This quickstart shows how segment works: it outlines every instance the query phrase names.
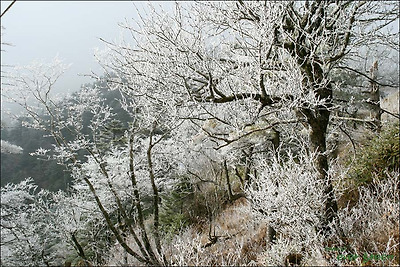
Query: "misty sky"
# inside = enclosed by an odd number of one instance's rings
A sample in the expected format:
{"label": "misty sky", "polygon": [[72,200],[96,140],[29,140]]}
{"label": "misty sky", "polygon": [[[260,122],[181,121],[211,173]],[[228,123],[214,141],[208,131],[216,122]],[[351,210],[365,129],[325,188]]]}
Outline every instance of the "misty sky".
{"label": "misty sky", "polygon": [[[117,40],[120,36],[120,29],[117,22],[123,22],[126,18],[130,20],[136,16],[136,9],[131,1],[21,1],[17,0],[11,8],[1,19],[1,25],[6,29],[2,29],[2,42],[12,43],[14,46],[2,46],[2,49],[7,51],[1,53],[1,65],[25,65],[35,60],[49,62],[56,56],[68,63],[74,64],[59,81],[55,89],[67,92],[78,90],[81,84],[92,81],[87,77],[79,77],[78,73],[85,74],[90,73],[91,69],[97,72],[101,71],[93,56],[95,47],[103,49],[104,45],[98,38],[102,38],[109,41]],[[11,1],[1,1],[1,11],[5,10]],[[144,3],[135,2],[138,7]]]}

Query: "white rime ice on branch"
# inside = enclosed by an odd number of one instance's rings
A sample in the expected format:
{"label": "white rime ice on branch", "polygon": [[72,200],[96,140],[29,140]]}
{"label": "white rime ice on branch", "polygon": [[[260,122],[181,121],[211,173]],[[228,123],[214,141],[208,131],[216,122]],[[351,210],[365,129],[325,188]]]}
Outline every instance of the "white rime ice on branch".
{"label": "white rime ice on branch", "polygon": [[[68,192],[53,194],[43,191],[35,195],[24,191],[31,199],[18,201],[15,211],[26,208],[24,220],[18,221],[17,214],[12,213],[9,222],[19,223],[11,229],[26,231],[28,237],[20,250],[33,251],[36,258],[30,263],[26,254],[15,265],[59,265],[63,258],[50,250],[46,237],[36,235],[44,230],[55,235],[51,240],[63,248],[62,252],[72,248],[77,256],[88,263],[89,252],[94,263],[102,263],[102,255],[112,243],[138,263],[158,266],[172,262],[184,263],[184,258],[167,259],[160,234],[159,209],[162,205],[161,200],[181,177],[188,177],[197,185],[203,183],[220,185],[223,172],[227,181],[235,170],[255,211],[275,229],[278,236],[269,253],[279,256],[267,257],[273,265],[282,265],[281,257],[291,250],[306,249],[309,254],[322,248],[320,230],[334,224],[339,216],[330,173],[326,138],[332,110],[339,108],[333,101],[333,88],[339,87],[330,74],[350,59],[356,57],[360,48],[377,42],[389,44],[393,36],[382,34],[385,27],[398,18],[398,4],[389,2],[294,1],[276,2],[237,1],[233,2],[215,2],[177,3],[172,14],[156,9],[150,3],[147,16],[141,14],[135,26],[126,23],[121,26],[134,38],[114,44],[107,42],[107,50],[97,57],[106,74],[97,80],[121,94],[121,106],[130,119],[119,145],[102,144],[102,134],[106,125],[116,119],[116,113],[101,97],[99,88],[90,86],[62,101],[52,94],[54,84],[67,67],[56,58],[51,64],[36,63],[24,69],[18,68],[6,78],[10,80],[2,90],[2,96],[24,108],[23,125],[45,131],[55,141],[51,152],[40,148],[31,155],[57,160],[72,172],[73,182]],[[17,241],[16,236],[5,223],[2,228],[7,237],[6,242]],[[9,185],[4,192],[13,191],[22,191]],[[82,241],[88,242],[86,254],[82,247]],[[191,251],[186,251],[188,257],[198,257]],[[176,246],[183,246],[185,242],[176,242]],[[199,246],[196,238],[192,247]]]}
{"label": "white rime ice on branch", "polygon": [[1,153],[10,154],[21,154],[23,151],[23,149],[19,146],[12,144],[7,141],[3,140],[1,140]]}
{"label": "white rime ice on branch", "polygon": [[289,151],[286,158],[276,157],[269,159],[260,158],[255,160],[255,168],[261,170],[256,177],[253,177],[247,189],[248,195],[254,207],[254,211],[264,214],[265,218],[277,229],[284,235],[289,236],[299,242],[317,233],[316,227],[321,226],[321,216],[323,209],[325,196],[323,194],[324,182],[318,179],[318,173],[313,163],[314,155],[308,155],[307,151],[303,150],[302,152],[296,155]]}
{"label": "white rime ice on branch", "polygon": [[282,259],[287,255],[294,252],[300,253],[305,247],[305,252],[310,256],[324,245],[321,244],[320,231],[323,224],[323,214],[326,198],[324,194],[325,182],[318,177],[318,172],[313,163],[316,155],[309,152],[304,148],[298,153],[294,153],[290,151],[285,151],[284,156],[273,157],[269,159],[260,157],[256,158],[254,167],[260,170],[256,177],[252,177],[251,182],[246,189],[248,197],[252,204],[253,212],[260,218],[268,222],[278,233],[277,240],[272,244],[270,244],[270,249],[266,256],[268,265],[277,265],[282,264]]}
{"label": "white rime ice on branch", "polygon": [[64,254],[72,252],[66,246],[67,239],[63,238],[64,232],[60,226],[65,222],[59,221],[60,217],[55,216],[55,212],[62,207],[57,206],[57,202],[52,201],[53,194],[46,190],[39,190],[31,177],[17,184],[8,184],[1,188],[1,226],[2,264],[9,266],[34,265],[38,266],[48,264],[60,264],[59,258]]}

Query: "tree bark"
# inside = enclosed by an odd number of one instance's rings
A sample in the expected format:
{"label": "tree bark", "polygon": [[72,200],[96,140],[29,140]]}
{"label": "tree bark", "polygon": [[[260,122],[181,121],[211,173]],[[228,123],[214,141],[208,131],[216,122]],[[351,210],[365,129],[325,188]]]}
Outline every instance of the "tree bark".
{"label": "tree bark", "polygon": [[230,181],[226,159],[225,159],[223,163],[225,174],[227,184],[228,192],[229,201],[232,201],[233,197],[233,195]]}
{"label": "tree bark", "polygon": [[89,179],[85,176],[83,178],[86,183],[89,187],[90,191],[91,191],[100,210],[103,215],[104,219],[105,219],[108,226],[115,236],[120,245],[124,248],[124,250],[134,257],[142,263],[149,263],[149,261],[143,258],[138,254],[132,250],[122,237],[118,231],[114,226],[108,213],[105,209],[100,200],[97,194],[97,193]]}
{"label": "tree bark", "polygon": [[310,148],[313,153],[316,153],[315,166],[319,175],[319,179],[325,183],[324,195],[326,198],[324,211],[323,224],[323,233],[328,234],[331,230],[329,225],[332,223],[337,216],[338,207],[334,192],[332,183],[328,175],[329,166],[326,148],[326,139],[327,129],[329,122],[332,104],[331,103],[333,95],[332,85],[329,83],[324,86],[322,85],[325,78],[323,70],[317,61],[309,62],[303,58],[299,57],[298,62],[301,67],[302,72],[304,76],[303,83],[306,89],[314,91],[318,99],[323,99],[327,102],[323,105],[317,106],[311,110],[308,108],[302,108],[300,112],[306,116],[308,124],[311,129],[309,136],[310,140]]}
{"label": "tree bark", "polygon": [[371,79],[370,84],[370,91],[369,95],[370,101],[367,102],[372,105],[371,106],[371,116],[374,121],[372,124],[373,124],[373,130],[379,132],[381,128],[381,113],[382,115],[380,104],[380,90],[379,85],[375,82],[377,75],[378,68],[378,64],[376,60],[370,70]]}
{"label": "tree bark", "polygon": [[76,238],[74,233],[72,233],[71,236],[72,240],[75,245],[77,250],[78,250],[78,255],[85,261],[83,262],[89,266],[90,266],[90,263],[88,261],[83,249],[81,245]]}
{"label": "tree bark", "polygon": [[[153,136],[155,128],[155,125],[150,132],[148,149],[147,150],[147,159],[149,175],[153,192],[154,224],[154,239],[156,247],[156,249],[159,255],[162,259],[165,265],[167,265],[167,262],[165,256],[162,251],[159,233],[159,200],[160,200],[157,186],[155,182],[155,176],[153,168],[152,155],[152,149],[155,144],[153,142]],[[161,262],[157,264],[157,265],[161,265]]]}
{"label": "tree bark", "polygon": [[324,213],[323,229],[325,233],[330,233],[329,224],[333,222],[336,217],[338,208],[334,193],[332,182],[328,175],[328,171],[329,167],[328,160],[326,152],[326,138],[327,128],[329,121],[330,111],[326,109],[322,109],[318,110],[314,113],[307,109],[303,109],[303,113],[306,114],[311,129],[309,137],[310,137],[310,147],[311,151],[317,153],[315,162],[315,166],[318,172],[320,179],[325,182],[325,187],[324,194],[326,197],[325,207],[324,209],[325,215]]}
{"label": "tree bark", "polygon": [[130,137],[129,142],[129,153],[130,159],[129,163],[130,169],[130,177],[133,189],[134,197],[134,204],[136,208],[138,216],[138,222],[141,233],[141,236],[144,243],[145,248],[148,253],[149,257],[151,257],[154,261],[156,258],[155,253],[154,253],[150,243],[144,223],[144,219],[143,210],[141,203],[141,200],[138,188],[134,165],[134,151],[133,147],[134,139],[133,133]]}

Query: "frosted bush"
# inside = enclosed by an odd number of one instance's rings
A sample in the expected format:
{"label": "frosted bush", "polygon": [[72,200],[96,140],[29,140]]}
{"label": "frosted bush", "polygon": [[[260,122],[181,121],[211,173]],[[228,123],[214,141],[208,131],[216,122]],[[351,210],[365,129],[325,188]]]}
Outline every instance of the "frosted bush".
{"label": "frosted bush", "polygon": [[323,220],[325,201],[325,197],[324,192],[326,184],[319,177],[314,165],[316,155],[308,152],[303,147],[299,154],[293,152],[277,153],[279,155],[269,159],[260,156],[255,161],[255,167],[258,171],[257,175],[252,177],[252,181],[246,190],[251,203],[253,212],[262,220],[264,220],[277,232],[275,241],[269,247],[264,256],[267,265],[281,265],[285,263],[285,258],[290,254],[301,254],[303,258],[313,259],[320,257],[314,254],[323,248],[323,239],[320,231],[323,225]]}
{"label": "frosted bush", "polygon": [[[338,233],[340,245],[346,245],[352,253],[360,256],[351,263],[361,265],[365,259],[364,255],[394,255],[398,254],[399,238],[399,176],[398,172],[387,173],[387,179],[383,180],[377,180],[369,186],[361,187],[358,188],[359,196],[359,202],[353,207],[348,206],[338,211],[340,226],[342,233],[342,239]],[[342,261],[335,262],[341,264],[347,264]]]}
{"label": "frosted bush", "polygon": [[296,156],[290,152],[288,154],[288,159],[284,160],[280,156],[269,159],[259,157],[256,161],[256,168],[259,172],[247,189],[247,192],[252,204],[254,211],[260,215],[274,228],[283,236],[292,240],[296,240],[306,248],[317,238],[318,229],[321,225],[321,220],[324,208],[324,191],[325,183],[318,178],[318,173],[313,164],[315,155],[304,152]]}
{"label": "frosted bush", "polygon": [[1,153],[8,154],[21,154],[23,150],[21,147],[10,143],[7,141],[1,140]]}

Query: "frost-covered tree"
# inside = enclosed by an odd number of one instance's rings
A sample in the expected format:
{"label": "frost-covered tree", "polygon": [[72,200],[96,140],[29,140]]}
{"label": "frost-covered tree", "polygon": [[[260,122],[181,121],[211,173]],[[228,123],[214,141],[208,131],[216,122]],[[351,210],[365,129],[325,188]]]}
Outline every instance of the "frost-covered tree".
{"label": "frost-covered tree", "polygon": [[[126,129],[122,123],[118,120],[117,119],[113,119],[109,124],[103,126],[103,130],[100,134],[99,141],[103,143],[104,148],[111,147],[116,147],[122,144],[126,143],[126,140],[124,143],[124,133]],[[103,149],[100,144],[100,149],[104,150]]]}
{"label": "frost-covered tree", "polygon": [[[53,228],[62,229],[66,241],[84,261],[101,263],[101,252],[113,242],[142,264],[157,265],[168,264],[161,241],[159,213],[163,194],[173,187],[176,178],[182,174],[189,174],[202,182],[218,183],[214,180],[225,174],[228,188],[230,175],[235,171],[258,212],[265,215],[271,225],[284,235],[293,235],[293,239],[300,240],[306,235],[317,238],[320,230],[328,231],[335,221],[337,209],[328,163],[327,136],[331,112],[338,107],[333,97],[333,91],[342,84],[332,72],[357,55],[360,47],[381,42],[391,45],[394,37],[385,30],[398,18],[398,4],[392,2],[312,1],[298,2],[238,1],[234,2],[217,2],[177,3],[173,15],[150,6],[136,26],[122,25],[133,36],[133,42],[108,43],[109,49],[98,57],[106,73],[105,80],[110,90],[118,90],[121,95],[120,105],[130,119],[130,125],[117,135],[122,137],[117,145],[104,146],[104,139],[114,139],[104,135],[106,125],[118,124],[112,107],[105,104],[97,87],[85,87],[72,98],[64,99],[55,97],[52,92],[54,84],[66,68],[57,60],[49,65],[36,63],[24,69],[16,68],[7,78],[12,81],[2,86],[2,95],[25,108],[25,126],[46,131],[54,141],[53,150],[38,148],[33,156],[55,159],[70,170],[75,181],[66,196],[53,196],[61,205],[54,208],[58,217],[63,218],[66,223]],[[288,225],[292,223],[307,232],[292,231]],[[91,243],[100,238],[105,245]],[[151,211],[151,224],[145,213]],[[301,245],[310,244],[308,238]],[[93,246],[90,257],[87,250]]]}
{"label": "frost-covered tree", "polygon": [[[335,219],[337,207],[332,185],[327,174],[329,167],[327,155],[327,135],[331,112],[338,107],[333,98],[333,90],[341,85],[341,81],[331,79],[334,70],[341,68],[350,60],[356,58],[361,47],[379,44],[393,45],[399,36],[390,32],[390,27],[398,18],[398,3],[393,2],[345,1],[286,1],[280,2],[258,1],[232,1],[228,2],[199,2],[191,4],[177,3],[173,14],[151,6],[136,24],[125,23],[121,25],[132,35],[132,42],[125,40],[119,43],[108,43],[110,49],[101,60],[105,69],[115,72],[118,76],[110,77],[109,83],[131,97],[146,96],[161,107],[188,110],[181,119],[189,120],[215,142],[215,149],[231,146],[254,133],[263,133],[264,140],[260,139],[257,145],[277,139],[270,131],[281,132],[284,125],[293,126],[300,125],[299,130],[305,129],[308,134],[308,143],[311,153],[315,153],[315,168],[324,186],[323,192],[326,198],[324,213],[325,229]],[[211,129],[203,122],[213,120],[218,126]]]}
{"label": "frost-covered tree", "polygon": [[77,190],[81,185],[77,184],[68,192],[51,192],[44,189],[40,189],[34,184],[33,179],[29,178],[17,184],[8,184],[1,188],[1,246],[2,250],[1,261],[5,266],[46,265],[62,265],[67,262],[76,263],[80,261],[99,263],[104,259],[104,254],[110,243],[109,239],[111,234],[88,190]]}
{"label": "frost-covered tree", "polygon": [[[45,131],[54,141],[54,149],[39,148],[30,155],[46,159],[53,159],[68,168],[74,179],[67,202],[70,209],[58,212],[61,217],[69,216],[70,223],[63,226],[72,246],[76,248],[78,255],[86,261],[95,260],[88,257],[81,240],[97,242],[100,237],[86,233],[85,227],[106,229],[112,237],[108,243],[114,238],[126,252],[142,263],[159,265],[166,261],[162,251],[159,230],[159,209],[161,192],[169,189],[174,182],[174,176],[177,172],[178,159],[183,157],[176,141],[178,137],[178,128],[183,123],[175,119],[174,109],[161,109],[155,104],[149,105],[141,99],[124,99],[121,104],[131,118],[131,123],[128,129],[124,130],[118,145],[104,148],[104,126],[113,124],[115,115],[111,107],[106,105],[100,95],[99,89],[90,87],[84,88],[72,97],[63,99],[53,95],[52,87],[66,67],[60,61],[56,60],[50,64],[37,63],[24,68],[15,68],[10,77],[13,82],[8,87],[4,87],[2,93],[7,99],[24,107],[24,125]],[[87,224],[70,222],[83,217],[74,215],[74,206],[84,202],[78,210],[89,219]],[[154,222],[151,231],[145,224],[144,210],[151,210]],[[136,250],[126,242],[126,234],[134,237]],[[89,115],[90,119],[89,125],[84,121]],[[94,248],[94,252],[102,250],[100,246]],[[145,202],[143,198],[151,198],[150,202]]]}
{"label": "frost-covered tree", "polygon": [[315,164],[315,154],[311,154],[303,146],[303,151],[299,154],[290,151],[285,151],[286,158],[278,156],[271,159],[260,156],[255,158],[255,168],[260,170],[258,175],[246,189],[248,197],[251,201],[253,210],[256,215],[267,221],[270,226],[268,234],[274,242],[269,244],[266,257],[269,265],[278,265],[282,264],[282,259],[295,252],[300,253],[309,258],[314,258],[313,254],[323,253],[324,240],[321,236],[320,228],[324,223],[322,216],[324,210],[326,199],[324,191],[326,181],[319,179]]}
{"label": "frost-covered tree", "polygon": [[23,149],[19,146],[10,143],[10,142],[3,140],[1,140],[1,153],[14,154],[18,154],[22,153]]}
{"label": "frost-covered tree", "polygon": [[65,238],[64,233],[60,227],[64,222],[54,213],[57,208],[57,202],[54,201],[52,193],[44,189],[40,189],[34,184],[32,179],[29,178],[17,184],[8,184],[1,188],[1,246],[2,250],[1,257],[2,263],[6,266],[38,265],[58,265],[63,264],[63,258],[65,254],[71,253],[71,247],[66,246],[69,237]]}

